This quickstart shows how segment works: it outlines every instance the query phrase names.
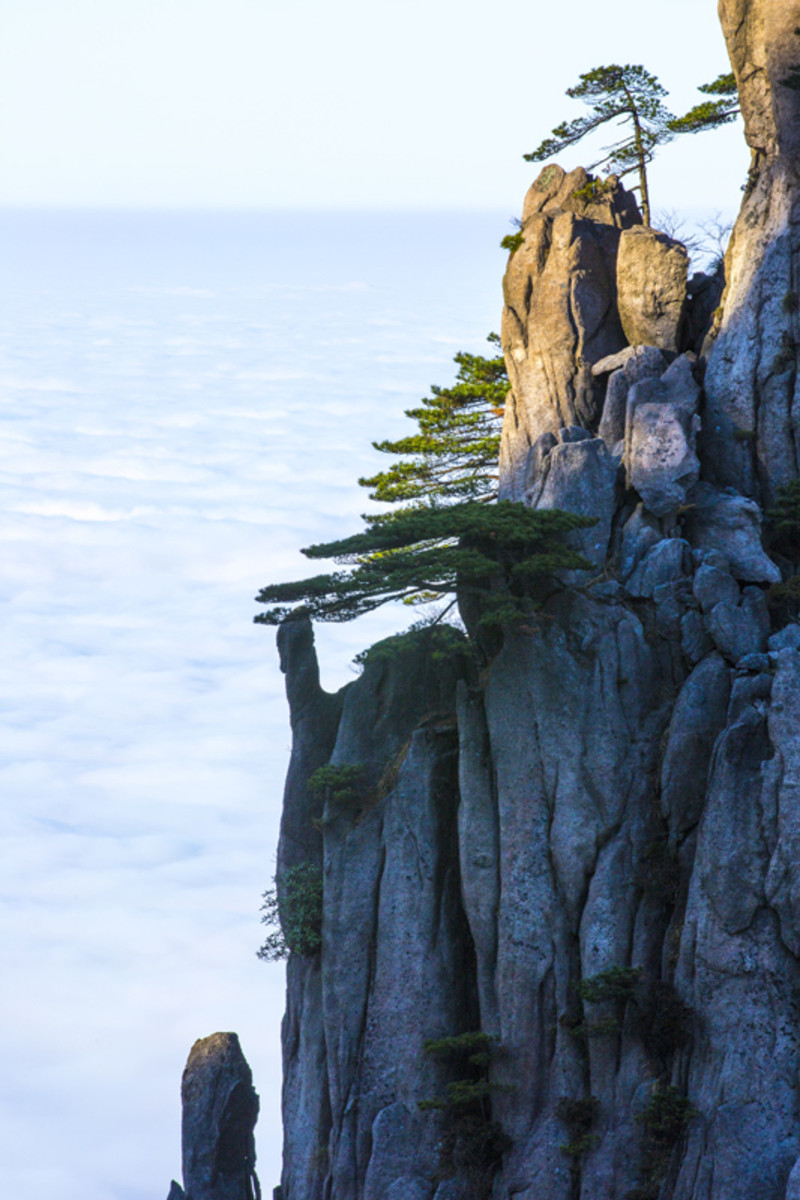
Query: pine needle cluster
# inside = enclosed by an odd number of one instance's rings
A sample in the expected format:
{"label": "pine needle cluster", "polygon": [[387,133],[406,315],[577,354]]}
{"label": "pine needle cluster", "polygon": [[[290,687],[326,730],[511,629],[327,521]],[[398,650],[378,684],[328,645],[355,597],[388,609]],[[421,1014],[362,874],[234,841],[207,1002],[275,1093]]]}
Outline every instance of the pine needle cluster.
{"label": "pine needle cluster", "polygon": [[452,387],[433,387],[431,396],[406,414],[417,422],[418,433],[404,439],[374,443],[379,450],[399,457],[388,470],[360,481],[376,500],[397,505],[393,510],[364,516],[364,529],[346,538],[305,548],[302,553],[312,560],[330,559],[344,569],[293,582],[269,584],[256,597],[268,610],[255,616],[256,622],[274,626],[300,610],[317,621],[350,621],[391,601],[419,604],[456,596],[467,603],[483,625],[500,626],[531,610],[558,571],[586,569],[590,565],[564,542],[566,533],[595,523],[593,519],[558,511],[537,511],[516,503],[496,501],[496,476],[502,413],[509,383],[502,358],[460,353],[454,358],[459,371]]}

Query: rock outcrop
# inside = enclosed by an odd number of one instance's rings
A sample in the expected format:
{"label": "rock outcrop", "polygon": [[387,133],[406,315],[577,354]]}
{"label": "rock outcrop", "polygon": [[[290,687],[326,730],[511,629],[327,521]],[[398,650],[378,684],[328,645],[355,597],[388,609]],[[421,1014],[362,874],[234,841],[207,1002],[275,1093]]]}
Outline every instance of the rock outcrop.
{"label": "rock outcrop", "polygon": [[706,372],[706,460],[711,481],[736,488],[751,498],[770,503],[779,487],[797,477],[800,454],[798,444],[797,344],[800,340],[799,209],[800,199],[800,34],[800,13],[790,0],[720,0],[720,16],[738,86],[751,163],[743,204],[726,253],[726,286]]}
{"label": "rock outcrop", "polygon": [[183,1109],[182,1130],[182,1165],[184,1188],[173,1182],[167,1200],[260,1200],[260,1190],[255,1170],[254,1129],[259,1111],[259,1100],[252,1084],[252,1075],[235,1033],[217,1033],[194,1042],[183,1075],[181,1091]]}
{"label": "rock outcrop", "polygon": [[545,168],[530,189],[523,209],[521,245],[511,254],[504,281],[502,338],[512,389],[507,401],[501,456],[503,497],[522,500],[525,464],[530,447],[539,435],[571,426],[595,428],[602,409],[602,389],[592,371],[592,365],[626,346],[616,299],[617,254],[621,231],[641,220],[632,197],[614,179],[596,202],[592,183],[583,169],[566,174],[553,164]]}
{"label": "rock outcrop", "polygon": [[625,230],[620,238],[617,265],[617,289],[620,320],[628,342],[633,346],[651,345],[671,354],[680,351],[687,298],[688,254],[683,244],[651,228],[639,226]]}
{"label": "rock outcrop", "polygon": [[[324,881],[320,951],[289,958],[284,1050],[285,1200],[797,1200],[800,1184],[800,627],[770,591],[797,568],[763,544],[763,512],[782,484],[795,479],[796,182],[800,144],[800,14],[778,0],[721,0],[721,14],[741,92],[754,167],[727,259],[727,287],[710,335],[705,304],[720,280],[686,282],[686,255],[679,243],[641,227],[634,203],[615,180],[600,187],[584,173],[546,167],[524,201],[521,245],[509,256],[502,339],[511,381],[499,462],[501,494],[520,503],[593,515],[597,524],[570,535],[592,569],[563,576],[526,623],[507,629],[496,653],[473,654],[465,637],[424,630],[373,648],[362,676],[334,697],[321,692],[309,624],[298,618],[279,630],[295,739],[282,822],[278,883],[296,864],[313,864]],[[324,764],[361,782],[348,790],[308,788],[309,777]]]}

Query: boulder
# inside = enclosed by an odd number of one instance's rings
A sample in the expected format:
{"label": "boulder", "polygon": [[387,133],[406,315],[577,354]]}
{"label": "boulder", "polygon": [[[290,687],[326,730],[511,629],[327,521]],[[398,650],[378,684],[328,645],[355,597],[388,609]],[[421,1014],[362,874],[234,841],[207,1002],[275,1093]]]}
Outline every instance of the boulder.
{"label": "boulder", "polygon": [[748,587],[744,591],[740,605],[728,600],[721,600],[706,616],[706,627],[716,646],[725,657],[735,663],[747,656],[765,651],[769,627],[769,614],[764,594],[758,588]]}
{"label": "boulder", "polygon": [[616,297],[616,259],[620,230],[613,205],[596,207],[570,197],[586,176],[584,172],[566,176],[556,167],[546,167],[530,191],[523,213],[522,244],[510,255],[503,285],[502,342],[512,388],[506,402],[500,456],[500,498],[521,500],[525,489],[524,476],[529,448],[541,434],[573,425],[594,429],[599,419],[604,395],[603,381],[592,376],[592,364],[624,348],[626,341],[618,315]]}
{"label": "boulder", "polygon": [[677,353],[680,348],[685,305],[688,268],[688,254],[683,244],[651,228],[635,227],[623,231],[620,240],[617,268],[617,282],[619,313],[627,340],[634,345],[644,344],[656,346],[668,352]]}
{"label": "boulder", "polygon": [[254,1131],[259,1109],[259,1099],[252,1083],[252,1075],[235,1033],[217,1033],[194,1042],[183,1074],[181,1091],[183,1108],[182,1131],[183,1179],[187,1196],[194,1200],[251,1200],[259,1193],[255,1172],[255,1154]]}
{"label": "boulder", "polygon": [[691,506],[686,522],[687,536],[694,547],[709,550],[717,550],[724,554],[734,577],[746,582],[777,583],[781,578],[779,569],[764,552],[761,542],[761,511],[758,504],[731,488],[719,489],[707,483],[700,483],[693,490],[689,498]]}
{"label": "boulder", "polygon": [[626,589],[631,596],[638,598],[652,598],[655,589],[663,584],[672,582],[688,575],[691,562],[688,544],[682,539],[662,539],[648,552],[634,571],[626,583]]}
{"label": "boulder", "polygon": [[691,361],[684,355],[674,363],[660,379],[646,378],[632,386],[627,398],[625,438],[625,460],[629,485],[639,493],[646,508],[657,517],[664,517],[686,502],[687,492],[698,482],[700,466],[695,450],[699,389],[693,378]]}
{"label": "boulder", "polygon": [[646,553],[661,540],[663,536],[654,518],[645,511],[643,503],[639,503],[634,511],[624,524],[621,536],[619,554],[619,566],[621,579],[627,579]]}
{"label": "boulder", "polygon": [[424,1136],[425,1117],[419,1110],[415,1112],[398,1101],[381,1110],[373,1122],[371,1151],[364,1184],[364,1200],[389,1200],[390,1196],[402,1200],[431,1200],[434,1189],[433,1185],[415,1176],[407,1157],[409,1145],[421,1144]]}
{"label": "boulder", "polygon": [[629,345],[624,348],[615,354],[609,355],[595,363],[592,367],[592,375],[596,377],[604,375],[610,374],[625,366],[631,356],[635,354],[637,348]]}
{"label": "boulder", "polygon": [[624,229],[641,223],[642,219],[633,193],[626,190],[615,175],[608,176],[602,182],[596,181],[584,168],[579,167],[568,173],[556,164],[547,164],[529,189],[523,205],[522,225],[535,214],[544,213],[552,214],[562,211],[570,211],[580,216]]}
{"label": "boulder", "polygon": [[674,844],[700,820],[705,797],[707,776],[715,740],[724,727],[731,687],[729,670],[720,654],[710,654],[697,665],[684,684],[673,709],[661,774],[661,809],[670,831],[670,840]]}
{"label": "boulder", "polygon": [[700,566],[694,577],[693,586],[694,595],[704,612],[710,611],[714,606],[722,601],[728,601],[734,605],[738,604],[740,597],[740,590],[736,582],[730,574],[715,567],[705,564]]}
{"label": "boulder", "polygon": [[695,665],[705,657],[713,648],[713,644],[706,630],[702,616],[693,608],[684,613],[681,619],[681,645],[684,655],[691,665]]}
{"label": "boulder", "polygon": [[663,353],[653,346],[630,346],[620,353],[604,360],[594,368],[595,374],[601,364],[619,363],[613,368],[608,382],[598,434],[612,450],[625,436],[625,424],[628,393],[633,385],[646,378],[660,377],[668,365]]}
{"label": "boulder", "polygon": [[796,650],[800,649],[800,624],[791,623],[768,638],[768,650],[775,652],[788,648]]}
{"label": "boulder", "polygon": [[705,338],[713,326],[714,316],[719,306],[725,283],[724,267],[721,261],[718,268],[712,276],[698,271],[689,280],[687,286],[686,336],[689,346],[696,352],[701,354]]}
{"label": "boulder", "polygon": [[567,535],[567,543],[599,569],[604,563],[607,556],[616,501],[616,486],[617,466],[602,440],[580,431],[585,436],[553,445],[544,458],[539,483],[529,502],[537,509],[558,509],[596,519],[596,525],[580,530],[575,530]]}
{"label": "boulder", "polygon": [[800,1158],[798,1158],[791,1171],[787,1182],[784,1200],[800,1200]]}
{"label": "boulder", "polygon": [[736,667],[737,672],[761,674],[769,671],[771,666],[770,658],[768,654],[762,653],[750,653],[745,655],[737,661]]}

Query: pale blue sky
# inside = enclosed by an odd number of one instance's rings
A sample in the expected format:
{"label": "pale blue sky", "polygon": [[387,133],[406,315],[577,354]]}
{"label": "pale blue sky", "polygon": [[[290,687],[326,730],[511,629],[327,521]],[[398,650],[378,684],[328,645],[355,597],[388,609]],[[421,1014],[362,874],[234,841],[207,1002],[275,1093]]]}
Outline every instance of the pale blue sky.
{"label": "pale blue sky", "polygon": [[[581,110],[562,96],[580,72],[607,61],[640,61],[661,77],[677,110],[696,102],[694,87],[727,67],[713,1],[671,0],[670,5],[618,0],[612,5],[576,0],[567,5],[532,0],[244,0],[0,0],[0,204],[310,208],[367,207],[468,207],[516,211],[532,170],[521,158],[558,120]],[[713,208],[738,188],[746,163],[739,131],[727,130],[667,148],[654,169],[655,206]],[[571,157],[572,164],[589,155],[579,149]]]}

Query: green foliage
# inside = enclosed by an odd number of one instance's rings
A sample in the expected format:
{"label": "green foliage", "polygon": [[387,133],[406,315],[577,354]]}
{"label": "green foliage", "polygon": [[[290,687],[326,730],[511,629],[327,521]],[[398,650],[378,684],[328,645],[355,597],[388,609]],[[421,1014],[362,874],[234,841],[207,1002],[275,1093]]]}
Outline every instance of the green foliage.
{"label": "green foliage", "polygon": [[435,1039],[427,1039],[423,1044],[424,1052],[428,1055],[460,1063],[476,1061],[475,1056],[479,1054],[481,1067],[487,1065],[489,1052],[495,1043],[491,1036],[482,1031],[473,1031]]}
{"label": "green foliage", "polygon": [[448,1083],[445,1087],[445,1096],[417,1102],[420,1110],[439,1110],[472,1108],[475,1104],[488,1098],[492,1090],[497,1090],[485,1079],[470,1080],[460,1079]]}
{"label": "green foliage", "polygon": [[692,1009],[683,1002],[672,984],[667,981],[651,981],[638,1002],[636,1022],[646,1049],[663,1064],[677,1051],[688,1045],[691,1035]]}
{"label": "green foliage", "polygon": [[619,1033],[622,1025],[616,1016],[606,1015],[593,1022],[576,1022],[567,1024],[568,1031],[577,1041],[584,1041],[590,1038],[606,1036]]}
{"label": "green foliage", "polygon": [[655,1200],[667,1172],[672,1151],[684,1134],[689,1122],[698,1115],[681,1090],[673,1086],[654,1088],[646,1107],[635,1119],[643,1126],[645,1135],[642,1150],[640,1172],[640,1187],[628,1193],[627,1200]]}
{"label": "green foliage", "polygon": [[261,923],[273,928],[256,954],[263,961],[278,961],[287,957],[290,952],[305,956],[315,955],[321,945],[322,907],[323,886],[321,869],[310,863],[302,863],[284,871],[279,897],[277,881],[263,895]]}
{"label": "green foliage", "polygon": [[765,538],[768,551],[773,557],[783,560],[784,575],[789,575],[782,582],[771,586],[766,595],[778,626],[797,619],[800,614],[800,543],[800,481],[794,480],[779,489],[774,504],[767,510]]}
{"label": "green foliage", "polygon": [[521,230],[518,232],[504,236],[500,243],[500,247],[512,253],[521,247],[524,242],[524,236]]}
{"label": "green foliage", "polygon": [[442,1178],[448,1178],[458,1174],[464,1179],[476,1200],[487,1200],[491,1192],[491,1182],[503,1156],[510,1147],[510,1142],[498,1123],[492,1119],[490,1101],[492,1092],[499,1090],[487,1077],[491,1056],[500,1049],[493,1038],[481,1031],[470,1031],[465,1033],[424,1041],[424,1053],[450,1065],[457,1077],[446,1084],[442,1095],[417,1102],[421,1111],[440,1111],[443,1116],[443,1134],[440,1144]]}
{"label": "green foliage", "polygon": [[[406,411],[406,415],[417,423],[418,433],[398,440],[373,442],[374,449],[399,457],[403,460],[377,475],[359,480],[360,485],[371,489],[370,498],[380,502],[405,503],[434,499],[438,502],[491,497],[496,491],[496,471],[502,419],[509,382],[502,354],[490,358],[461,352],[454,357],[458,368],[455,385],[445,388],[432,385],[431,396],[422,400],[421,406]],[[488,339],[495,348],[499,348],[499,337],[492,333]],[[523,237],[520,233],[509,235],[511,239]]]}
{"label": "green foliage", "polygon": [[584,186],[576,190],[573,194],[574,198],[585,200],[589,203],[597,203],[602,201],[609,193],[612,190],[607,180],[603,180],[590,177]]}
{"label": "green foliage", "polygon": [[523,156],[527,161],[538,162],[551,158],[609,122],[627,126],[625,135],[611,146],[589,167],[589,171],[601,167],[622,177],[634,170],[638,173],[644,223],[650,225],[650,206],[646,169],[657,147],[671,139],[670,121],[675,120],[661,99],[667,94],[656,77],[639,64],[611,65],[594,69],[580,76],[578,85],[567,90],[568,97],[583,100],[591,110],[587,115],[559,124],[535,150]]}
{"label": "green foliage", "polygon": [[261,590],[256,600],[275,606],[255,617],[256,623],[277,624],[291,615],[294,605],[301,603],[308,616],[325,621],[346,621],[367,613],[392,600],[414,601],[422,593],[428,598],[458,593],[481,605],[483,624],[497,627],[528,613],[552,583],[553,574],[561,570],[588,569],[589,563],[564,544],[563,534],[595,524],[595,520],[555,510],[535,510],[506,500],[489,506],[474,500],[443,506],[412,506],[393,513],[365,517],[366,530],[338,541],[306,548],[302,553],[311,558],[331,558],[352,568],[292,583],[272,584]]}
{"label": "green foliage", "polygon": [[732,122],[740,112],[737,87],[734,72],[722,73],[711,83],[699,86],[698,90],[702,93],[719,99],[705,100],[682,116],[674,118],[669,122],[669,130],[675,134],[694,133],[708,129],[713,129]]}
{"label": "green foliage", "polygon": [[614,967],[584,980],[576,987],[582,1000],[594,1003],[600,1003],[606,1001],[626,1002],[632,998],[641,975],[641,968]]}
{"label": "green foliage", "polygon": [[450,625],[421,622],[414,625],[408,630],[381,640],[354,657],[354,662],[364,667],[381,662],[389,662],[405,657],[411,657],[423,650],[431,661],[439,665],[449,662],[458,668],[472,661],[473,649],[460,630]]}
{"label": "green foliage", "polygon": [[359,808],[364,801],[366,786],[365,769],[362,764],[340,765],[326,764],[315,771],[310,777],[307,785],[310,795],[330,801],[338,807],[345,808]]}
{"label": "green foliage", "polygon": [[579,1098],[561,1097],[556,1107],[556,1115],[566,1126],[570,1140],[560,1147],[561,1151],[576,1162],[596,1144],[598,1138],[590,1132],[600,1107],[595,1097]]}

